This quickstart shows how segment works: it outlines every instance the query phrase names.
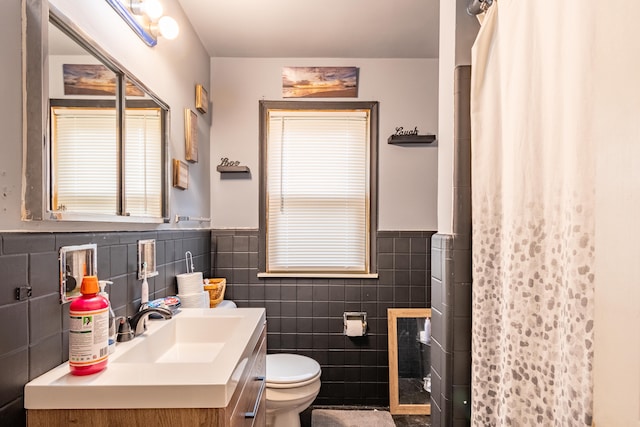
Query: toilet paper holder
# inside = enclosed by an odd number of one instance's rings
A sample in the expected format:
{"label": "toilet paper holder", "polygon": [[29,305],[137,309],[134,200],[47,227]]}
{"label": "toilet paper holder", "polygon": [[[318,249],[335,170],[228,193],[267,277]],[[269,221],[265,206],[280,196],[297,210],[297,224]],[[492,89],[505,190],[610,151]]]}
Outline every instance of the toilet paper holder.
{"label": "toilet paper holder", "polygon": [[[344,332],[343,330],[344,335],[349,336],[365,336],[367,332],[367,312],[344,312],[343,314]],[[353,329],[348,327],[349,324],[353,324],[353,321],[360,322],[362,329],[354,332]]]}

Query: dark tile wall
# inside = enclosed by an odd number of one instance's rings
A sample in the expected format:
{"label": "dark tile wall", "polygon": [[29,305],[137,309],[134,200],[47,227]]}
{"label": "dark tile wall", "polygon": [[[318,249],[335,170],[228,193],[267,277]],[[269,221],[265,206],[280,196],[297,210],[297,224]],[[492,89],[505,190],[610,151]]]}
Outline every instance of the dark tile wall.
{"label": "dark tile wall", "polygon": [[[58,250],[63,246],[97,243],[98,278],[114,281],[108,290],[116,315],[130,315],[136,312],[140,303],[141,281],[137,280],[137,239],[156,239],[156,251],[158,275],[148,280],[151,299],[176,294],[176,275],[186,271],[185,252],[192,251],[196,270],[210,274],[210,232],[206,230],[194,231],[125,232],[109,233],[0,233],[0,264],[0,356],[0,425],[13,426],[25,425],[25,413],[23,407],[24,384],[68,359],[68,304],[60,304],[58,277]],[[28,286],[32,288],[32,296],[24,301],[16,301],[15,296],[15,287]]]}
{"label": "dark tile wall", "polygon": [[471,288],[470,265],[467,261],[471,256],[463,249],[456,249],[455,238],[449,235],[434,234],[432,245],[432,343],[431,347],[432,401],[431,413],[433,426],[469,426],[470,413],[471,355]]}
{"label": "dark tile wall", "polygon": [[[258,278],[258,230],[212,230],[211,259],[215,277],[227,277],[225,298],[233,300],[240,307],[246,306],[266,307],[269,353],[290,352],[306,355],[318,361],[322,368],[322,387],[314,405],[360,405],[389,406],[388,373],[387,308],[417,308],[430,306],[430,253],[432,232],[423,231],[409,232],[377,232],[378,279],[324,279]],[[343,315],[344,311],[366,311],[368,318],[368,336],[360,338],[351,338],[343,336]]]}
{"label": "dark tile wall", "polygon": [[471,255],[471,157],[470,90],[471,66],[458,66],[454,72],[455,90],[454,96],[455,110],[454,137],[453,235],[437,234],[432,237],[432,337],[431,356],[432,388],[431,413],[433,426],[470,426],[471,389],[471,308],[472,286]]}
{"label": "dark tile wall", "polygon": [[[258,230],[203,230],[198,231],[121,232],[105,233],[0,233],[0,324],[11,326],[0,328],[0,419],[3,425],[20,426],[25,424],[23,393],[27,382],[68,359],[68,304],[60,305],[58,290],[58,250],[63,246],[96,243],[98,248],[98,277],[115,282],[108,289],[116,315],[131,315],[137,310],[140,300],[140,282],[137,278],[137,239],[156,239],[159,276],[149,279],[150,299],[177,293],[175,275],[186,271],[185,252],[192,251],[196,269],[211,277],[226,277],[228,281],[226,297],[241,306],[267,307],[269,352],[295,352],[313,357],[322,365],[322,389],[315,404],[322,405],[388,406],[387,308],[430,307],[430,290],[431,232],[379,232],[377,242],[379,279],[257,279]],[[366,311],[368,315],[368,336],[361,338],[347,338],[343,334],[343,311]],[[16,301],[14,291],[19,286],[32,287],[32,296],[24,301]]]}

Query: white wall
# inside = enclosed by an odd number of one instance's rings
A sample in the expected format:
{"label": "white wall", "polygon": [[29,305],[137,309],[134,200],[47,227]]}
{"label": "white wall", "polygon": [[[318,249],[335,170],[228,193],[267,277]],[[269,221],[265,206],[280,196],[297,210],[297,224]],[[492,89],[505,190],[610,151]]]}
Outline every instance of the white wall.
{"label": "white wall", "polygon": [[[211,207],[213,228],[258,228],[259,180],[259,143],[258,138],[259,100],[281,100],[282,68],[286,66],[359,66],[359,87],[358,98],[331,99],[347,101],[379,101],[379,230],[436,230],[437,154],[438,148],[434,146],[407,147],[387,144],[387,139],[399,125],[411,129],[416,125],[421,133],[437,133],[438,61],[434,59],[299,59],[211,58],[211,92],[213,121],[211,131],[212,196]],[[224,156],[251,168],[251,178],[225,175],[215,172],[215,167]]]}
{"label": "white wall", "polygon": [[6,224],[16,227],[20,217],[20,206],[22,186],[21,176],[22,154],[22,124],[21,41],[21,1],[11,1],[2,3],[2,12],[0,16],[0,57],[3,61],[0,65],[0,90],[3,100],[0,104],[0,127],[2,131],[0,139],[0,144],[2,151],[0,158],[0,227],[4,228]]}
{"label": "white wall", "polygon": [[629,12],[636,4],[634,0],[617,0],[597,5],[594,13],[596,41],[593,51],[593,71],[585,73],[588,86],[593,88],[593,116],[598,118],[595,123],[585,124],[592,127],[596,150],[596,231],[595,250],[596,254],[594,373],[594,422],[597,427],[640,427],[640,275],[638,267],[640,260],[640,225],[637,218],[640,207],[640,82],[637,71],[640,67],[640,52],[636,41],[640,39],[640,29],[635,15]]}
{"label": "white wall", "polygon": [[[171,110],[169,157],[184,160],[184,126],[183,111],[186,107],[195,110],[195,84],[200,83],[208,87],[210,72],[208,55],[176,2],[165,2],[165,12],[176,19],[180,26],[180,34],[177,39],[172,41],[160,39],[158,45],[153,48],[147,47],[104,0],[51,0],[51,4],[82,28],[84,32],[101,46],[170,106]],[[20,221],[22,181],[22,137],[21,22],[20,1],[3,2],[3,12],[0,16],[0,32],[3,42],[0,46],[1,69],[0,90],[3,95],[3,102],[0,107],[0,124],[3,130],[2,144],[3,154],[0,161],[0,231],[22,230],[30,231],[103,230],[148,229],[154,225],[79,223],[25,222]],[[209,149],[209,136],[210,116],[199,115],[198,132],[200,147],[200,162],[190,166],[190,188],[186,191],[170,189],[171,206],[170,213],[172,218],[177,214],[209,217],[210,200]],[[180,227],[199,228],[199,223],[180,223]],[[161,225],[160,228],[177,227],[174,225]]]}

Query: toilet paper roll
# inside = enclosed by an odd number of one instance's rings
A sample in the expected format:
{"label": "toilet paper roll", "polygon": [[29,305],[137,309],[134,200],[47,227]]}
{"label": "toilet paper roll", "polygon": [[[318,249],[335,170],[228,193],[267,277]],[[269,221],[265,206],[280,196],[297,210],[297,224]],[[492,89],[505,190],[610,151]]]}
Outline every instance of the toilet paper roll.
{"label": "toilet paper roll", "polygon": [[363,336],[363,322],[359,319],[347,319],[346,322],[346,336],[352,337],[356,337]]}
{"label": "toilet paper roll", "polygon": [[184,308],[204,308],[209,306],[209,294],[205,291],[195,293],[187,294],[177,294],[181,301],[181,306]]}
{"label": "toilet paper roll", "polygon": [[186,273],[177,275],[178,291],[179,294],[188,295],[202,292],[204,288],[203,280],[203,276],[202,272],[195,272],[193,273]]}

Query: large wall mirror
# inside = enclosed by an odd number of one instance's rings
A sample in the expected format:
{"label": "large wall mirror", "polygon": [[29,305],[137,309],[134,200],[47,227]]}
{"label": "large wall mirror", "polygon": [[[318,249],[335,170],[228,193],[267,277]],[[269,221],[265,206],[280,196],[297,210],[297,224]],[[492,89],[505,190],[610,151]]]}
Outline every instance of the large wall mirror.
{"label": "large wall mirror", "polygon": [[[26,117],[29,122],[25,150],[27,158],[24,220],[34,219],[127,222],[168,222],[168,106],[82,31],[79,25],[71,21],[46,2],[38,6],[29,1],[27,20],[27,106],[36,113],[40,109],[42,118]],[[40,95],[29,90],[35,80],[41,81]],[[40,55],[37,46],[39,40],[41,44]]]}
{"label": "large wall mirror", "polygon": [[388,309],[389,378],[390,408],[391,414],[430,414],[431,383],[430,378],[430,347],[431,339],[430,328],[431,310],[419,308]]}

